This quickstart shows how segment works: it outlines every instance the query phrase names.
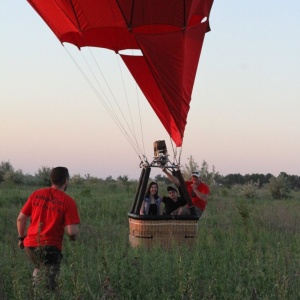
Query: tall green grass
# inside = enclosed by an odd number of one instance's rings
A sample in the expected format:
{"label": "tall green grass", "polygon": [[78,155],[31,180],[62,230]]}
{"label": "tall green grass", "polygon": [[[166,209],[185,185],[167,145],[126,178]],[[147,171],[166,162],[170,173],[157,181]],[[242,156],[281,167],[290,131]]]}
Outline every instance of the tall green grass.
{"label": "tall green grass", "polygon": [[64,256],[59,279],[59,291],[55,294],[49,294],[41,288],[33,288],[31,278],[33,267],[27,259],[25,253],[17,247],[16,217],[33,188],[0,186],[0,299],[63,299],[152,299],[300,299],[300,194],[296,193],[292,199],[276,201],[263,197],[248,200],[234,190],[222,191],[210,199],[206,210],[199,222],[199,234],[196,245],[192,248],[174,247],[169,251],[156,247],[150,250],[141,248],[132,249],[128,242],[129,227],[127,213],[131,208],[135,187],[112,182],[102,182],[101,184],[74,186],[67,192],[77,200],[81,218],[80,237],[74,244],[65,238],[63,252]]}

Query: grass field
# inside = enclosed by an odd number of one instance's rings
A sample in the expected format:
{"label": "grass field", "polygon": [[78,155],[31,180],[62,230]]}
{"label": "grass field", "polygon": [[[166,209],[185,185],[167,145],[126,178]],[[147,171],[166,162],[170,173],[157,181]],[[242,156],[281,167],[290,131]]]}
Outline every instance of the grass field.
{"label": "grass field", "polygon": [[28,261],[24,252],[17,247],[16,217],[33,188],[0,185],[0,300],[25,299],[150,299],[261,299],[300,299],[300,193],[294,193],[292,198],[285,200],[271,200],[264,191],[260,190],[256,199],[245,199],[237,189],[227,190],[217,190],[210,199],[206,210],[199,222],[199,234],[196,245],[192,248],[176,247],[169,251],[156,247],[150,250],[141,248],[132,249],[128,242],[128,220],[127,213],[131,208],[135,189],[134,185],[123,185],[117,182],[105,182],[72,186],[67,192],[77,201],[81,218],[80,233],[79,240],[73,243],[66,238],[64,242],[64,258],[59,279],[59,292],[55,294],[48,294],[40,287],[33,289],[31,278],[33,267]]}

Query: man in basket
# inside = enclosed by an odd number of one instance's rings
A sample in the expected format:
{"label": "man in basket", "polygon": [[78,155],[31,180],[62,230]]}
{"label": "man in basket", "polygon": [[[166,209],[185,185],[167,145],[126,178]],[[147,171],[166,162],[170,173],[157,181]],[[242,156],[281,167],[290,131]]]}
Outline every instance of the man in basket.
{"label": "man in basket", "polygon": [[[201,176],[200,171],[193,171],[191,175],[191,180],[189,181],[185,181],[187,191],[188,191],[197,214],[200,218],[206,207],[208,196],[210,192],[209,188],[206,184],[201,181]],[[171,174],[168,170],[164,168],[163,171],[171,182],[173,182],[176,186],[180,187],[180,183],[177,177]],[[182,215],[189,215],[191,214],[191,210],[189,205],[187,204],[180,210],[179,214]]]}

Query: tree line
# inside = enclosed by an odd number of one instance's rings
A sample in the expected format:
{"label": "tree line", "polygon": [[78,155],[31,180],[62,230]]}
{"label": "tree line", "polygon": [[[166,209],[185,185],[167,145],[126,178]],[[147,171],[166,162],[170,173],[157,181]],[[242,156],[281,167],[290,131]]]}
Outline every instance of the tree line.
{"label": "tree line", "polygon": [[[51,184],[49,176],[52,168],[45,166],[40,167],[34,175],[28,174],[24,174],[21,169],[15,169],[9,161],[4,161],[6,162],[1,162],[0,167],[0,184],[3,183],[11,184],[35,186],[39,185],[44,186],[50,186]],[[76,184],[80,184],[86,181],[93,182],[95,183],[99,181],[108,181],[106,182],[119,181],[126,185],[129,180],[127,175],[122,176],[118,176],[116,180],[111,176],[109,176],[105,179],[94,177],[89,174],[82,176],[79,174],[74,174],[71,178],[72,182]]]}
{"label": "tree line", "polygon": [[283,179],[288,185],[292,189],[300,189],[300,176],[296,175],[290,175],[285,172],[281,172],[277,177],[271,174],[272,173],[262,174],[257,173],[244,175],[238,174],[229,174],[224,176],[220,174],[216,171],[213,165],[211,171],[208,164],[204,159],[201,166],[194,160],[193,156],[188,157],[188,163],[183,166],[182,171],[184,178],[188,179],[190,175],[193,170],[200,170],[202,179],[210,185],[214,185],[223,186],[230,188],[236,185],[245,185],[250,183],[260,188],[270,183],[276,179]]}
{"label": "tree line", "polygon": [[[222,186],[227,188],[231,188],[236,185],[245,185],[250,184],[260,188],[275,181],[283,182],[289,189],[296,190],[300,190],[300,176],[296,175],[290,175],[285,172],[281,172],[277,178],[270,173],[266,174],[260,174],[256,173],[243,175],[239,174],[234,174],[222,175],[216,171],[213,165],[211,171],[208,164],[204,159],[200,167],[191,155],[188,159],[188,163],[182,166],[182,174],[185,179],[189,179],[190,175],[193,170],[200,170],[202,179],[211,186]],[[23,171],[19,169],[15,170],[11,163],[8,160],[0,163],[0,185],[2,182],[7,183],[30,185],[39,185],[46,186],[50,185],[49,175],[51,170],[49,167],[43,166],[33,175],[23,173]],[[117,177],[116,180],[109,176],[104,179],[94,177],[89,174],[82,176],[79,174],[74,174],[71,179],[73,183],[78,184],[85,182],[83,181],[96,182],[100,180],[110,182],[115,181],[119,181],[126,185],[130,181],[127,175]],[[153,180],[164,182],[169,185],[167,177],[159,174]]]}

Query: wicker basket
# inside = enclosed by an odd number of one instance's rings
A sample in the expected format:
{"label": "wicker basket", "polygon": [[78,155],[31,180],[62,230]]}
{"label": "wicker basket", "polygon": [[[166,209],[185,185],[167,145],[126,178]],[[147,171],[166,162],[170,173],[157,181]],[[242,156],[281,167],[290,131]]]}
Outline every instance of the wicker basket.
{"label": "wicker basket", "polygon": [[195,244],[197,235],[198,227],[198,219],[152,219],[146,220],[137,218],[133,218],[129,217],[129,227],[130,231],[129,236],[129,240],[132,247],[137,247],[142,245],[147,247],[151,247],[155,245],[159,245],[163,247],[168,249],[175,245],[184,245],[191,246]]}

